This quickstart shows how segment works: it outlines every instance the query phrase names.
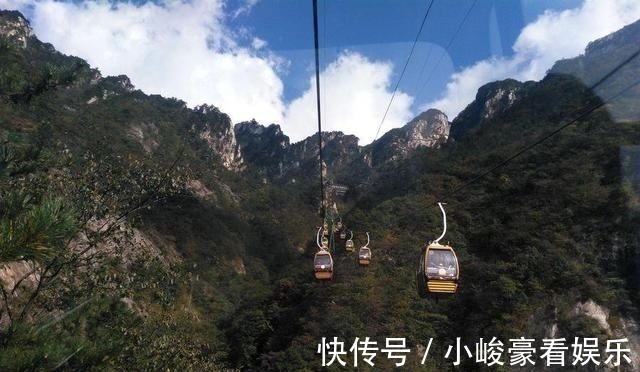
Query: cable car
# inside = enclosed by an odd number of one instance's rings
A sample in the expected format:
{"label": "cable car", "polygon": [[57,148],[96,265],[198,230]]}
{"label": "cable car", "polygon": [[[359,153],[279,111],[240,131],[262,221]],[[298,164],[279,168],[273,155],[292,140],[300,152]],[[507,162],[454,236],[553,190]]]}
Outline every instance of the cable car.
{"label": "cable car", "polygon": [[367,266],[370,264],[371,258],[371,250],[368,246],[370,241],[369,237],[369,233],[368,232],[366,233],[367,237],[367,242],[364,246],[359,249],[358,257],[358,261],[359,265],[363,266]]}
{"label": "cable car", "polygon": [[322,227],[318,230],[316,242],[319,248],[314,257],[314,274],[316,279],[321,280],[331,280],[333,276],[333,261],[332,257],[330,253],[326,247],[320,245],[320,234]]}
{"label": "cable car", "polygon": [[321,249],[315,254],[314,261],[314,266],[315,278],[319,280],[331,280],[333,276],[333,260],[331,255],[329,251],[325,249]]}
{"label": "cable car", "polygon": [[459,272],[459,266],[457,257],[453,248],[447,244],[446,246],[439,243],[446,233],[446,214],[442,203],[438,203],[443,215],[444,230],[440,237],[426,246],[422,248],[419,266],[416,275],[418,296],[425,298],[430,293],[456,293],[458,288]]}
{"label": "cable car", "polygon": [[350,238],[346,241],[345,246],[345,250],[349,252],[353,252],[354,250],[354,244],[352,239],[353,237],[353,233],[354,232],[350,231]]}

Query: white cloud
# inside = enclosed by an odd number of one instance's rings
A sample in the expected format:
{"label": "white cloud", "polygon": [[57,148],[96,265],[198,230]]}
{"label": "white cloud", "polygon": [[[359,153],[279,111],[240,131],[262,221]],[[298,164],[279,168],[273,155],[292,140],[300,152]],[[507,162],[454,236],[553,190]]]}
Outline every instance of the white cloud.
{"label": "white cloud", "polygon": [[[43,40],[51,43],[63,53],[80,56],[107,75],[127,74],[136,87],[148,93],[157,93],[182,99],[191,105],[210,103],[216,105],[236,122],[253,118],[265,122],[281,122],[284,106],[282,99],[283,85],[275,70],[282,61],[270,56],[260,56],[250,49],[240,47],[224,23],[224,3],[220,0],[209,0],[150,2],[140,5],[129,3],[93,2],[79,3],[53,1],[0,0],[2,7],[22,10],[29,14],[35,33]],[[256,3],[249,0],[247,11]]]}
{"label": "white cloud", "polygon": [[261,49],[267,46],[268,43],[264,40],[257,37],[254,37],[252,40],[252,47],[257,50]]}
{"label": "white cloud", "polygon": [[[267,42],[255,36],[246,28],[229,30],[224,22],[226,18],[248,13],[258,1],[248,0],[235,11],[227,9],[225,0],[208,0],[147,2],[143,4],[99,2],[76,3],[51,0],[0,0],[0,6],[21,10],[28,15],[38,37],[52,44],[63,53],[83,57],[105,75],[127,74],[136,87],[146,92],[182,99],[192,106],[204,103],[214,104],[237,122],[254,118],[263,123],[281,123],[285,132],[295,141],[315,133],[316,124],[315,103],[315,78],[310,76],[310,88],[288,105],[283,101],[283,84],[278,74],[286,74],[290,62],[268,50]],[[340,130],[358,136],[365,144],[372,140],[390,97],[392,64],[372,61],[357,53],[345,52],[322,72],[324,116],[324,130]],[[411,97],[399,90],[380,133],[405,124],[411,117]],[[249,40],[250,47],[240,47],[238,40]]]}
{"label": "white cloud", "polygon": [[[390,87],[391,83],[392,64],[373,61],[357,53],[348,51],[343,53],[321,73],[321,95],[323,110],[323,130],[339,130],[344,132],[357,134],[363,144],[371,142],[392,94]],[[309,79],[309,89],[301,96],[290,103],[284,115],[283,129],[295,142],[315,133],[317,127],[316,94],[315,76]],[[398,91],[381,131],[383,133],[394,127],[402,126],[411,119],[410,108],[413,99],[403,92]]]}
{"label": "white cloud", "polygon": [[481,61],[452,75],[444,93],[440,99],[421,105],[422,109],[433,107],[443,110],[450,118],[454,117],[474,99],[478,88],[488,82],[510,77],[520,80],[540,80],[555,61],[580,55],[589,42],[607,35],[640,18],[640,2],[636,0],[586,0],[580,7],[562,11],[546,11],[522,30],[513,47],[514,55],[508,58],[498,57]]}
{"label": "white cloud", "polygon": [[258,0],[245,0],[245,2],[239,7],[234,11],[232,17],[235,18],[239,17],[239,16],[244,14],[248,15],[256,4],[260,1]]}

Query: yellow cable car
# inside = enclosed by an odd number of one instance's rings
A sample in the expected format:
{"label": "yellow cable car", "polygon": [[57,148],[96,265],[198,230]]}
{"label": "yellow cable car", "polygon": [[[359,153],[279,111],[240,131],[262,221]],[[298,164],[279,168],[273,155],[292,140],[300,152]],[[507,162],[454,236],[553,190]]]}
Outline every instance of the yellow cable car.
{"label": "yellow cable car", "polygon": [[315,254],[314,259],[314,266],[315,278],[319,280],[331,280],[333,276],[333,260],[330,252],[324,249],[321,249]]}
{"label": "yellow cable car", "polygon": [[316,241],[319,248],[314,257],[314,274],[316,279],[321,280],[331,280],[333,276],[333,260],[331,255],[326,246],[322,246],[320,243],[320,234],[322,227],[318,231]]}
{"label": "yellow cable car", "polygon": [[371,258],[371,250],[368,246],[370,241],[369,237],[369,233],[368,232],[366,233],[367,237],[367,242],[364,246],[359,249],[358,257],[358,261],[359,265],[363,266],[367,266],[370,264]]}
{"label": "yellow cable car", "polygon": [[346,241],[345,246],[345,250],[348,252],[353,252],[354,250],[354,244],[352,239],[353,237],[353,233],[354,232],[350,231],[350,238]]}
{"label": "yellow cable car", "polygon": [[426,297],[430,293],[456,293],[458,288],[459,272],[459,266],[457,257],[453,248],[447,244],[446,246],[439,243],[446,233],[446,214],[441,202],[438,204],[443,214],[444,230],[440,237],[426,246],[422,248],[419,267],[416,274],[417,286],[417,290],[420,297]]}

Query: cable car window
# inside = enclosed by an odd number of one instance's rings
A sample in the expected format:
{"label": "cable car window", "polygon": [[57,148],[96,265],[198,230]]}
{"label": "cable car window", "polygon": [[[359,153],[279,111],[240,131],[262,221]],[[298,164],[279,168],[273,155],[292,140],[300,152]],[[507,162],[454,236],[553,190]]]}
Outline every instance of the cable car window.
{"label": "cable car window", "polygon": [[427,261],[427,267],[426,271],[428,276],[450,276],[454,277],[457,273],[457,267],[455,257],[452,251],[444,250],[429,250]]}
{"label": "cable car window", "polygon": [[317,265],[323,265],[327,266],[331,265],[331,257],[330,259],[329,255],[318,255],[315,261],[316,266]]}

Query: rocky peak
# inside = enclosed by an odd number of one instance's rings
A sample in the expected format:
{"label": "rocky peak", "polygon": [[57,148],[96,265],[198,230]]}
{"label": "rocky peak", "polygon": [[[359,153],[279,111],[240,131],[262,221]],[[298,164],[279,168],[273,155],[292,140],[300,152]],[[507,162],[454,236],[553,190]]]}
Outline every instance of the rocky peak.
{"label": "rocky peak", "polygon": [[414,149],[419,146],[433,147],[437,145],[448,138],[450,125],[447,116],[442,112],[436,109],[429,109],[419,115],[403,127],[404,137],[406,144],[409,148]]}
{"label": "rocky peak", "polygon": [[[342,154],[355,153],[359,153],[358,137],[346,134],[340,131],[333,131],[331,132],[322,132],[323,154],[324,158],[330,163],[332,163],[332,159]],[[292,145],[292,156],[298,160],[303,160],[312,157],[317,157],[319,150],[317,133],[308,137],[303,140]]]}
{"label": "rocky peak", "polygon": [[640,41],[638,38],[640,35],[640,20],[638,20],[609,35],[591,42],[586,46],[585,55],[593,56],[598,54],[605,55],[612,52],[614,53],[629,46],[636,46]]}
{"label": "rocky peak", "polygon": [[519,98],[518,94],[524,84],[512,79],[508,79],[503,81],[493,82],[485,85],[478,90],[475,101],[479,104],[481,119],[485,120],[490,119],[498,113],[504,112],[507,109]]}
{"label": "rocky peak", "polygon": [[32,36],[32,30],[27,20],[17,11],[10,11],[0,10],[0,39],[5,39],[13,43],[23,49],[27,47],[29,38]]}
{"label": "rocky peak", "polygon": [[372,152],[372,165],[375,165],[390,161],[394,161],[406,158],[411,151],[419,147],[437,147],[441,144],[446,141],[449,135],[450,124],[446,115],[442,112],[436,109],[429,109],[416,117],[404,126],[400,128],[396,128],[391,130],[369,146]]}
{"label": "rocky peak", "polygon": [[[288,136],[283,133],[280,126],[275,124],[264,126],[253,120],[252,121],[236,124],[235,129],[236,137],[244,160],[256,168],[254,169],[276,178],[281,178],[288,174],[307,175],[309,170],[317,168],[318,150],[318,140],[317,133],[298,142],[291,144]],[[327,168],[333,171],[345,166],[360,154],[359,139],[355,136],[345,134],[341,132],[322,132],[323,156]]]}
{"label": "rocky peak", "polygon": [[228,115],[221,112],[217,107],[207,104],[194,107],[195,121],[192,128],[214,153],[219,156],[224,167],[230,170],[238,170],[242,168],[243,161],[240,149],[237,143],[233,126]]}
{"label": "rocky peak", "polygon": [[[613,33],[588,44],[584,54],[576,57],[557,61],[548,73],[555,74],[567,75],[577,79],[588,88],[604,77],[611,71],[624,63],[623,67],[619,69],[599,84],[593,93],[604,99],[620,93],[621,89],[637,79],[637,72],[640,68],[640,58],[628,59],[637,52],[637,47],[640,43],[640,19]],[[640,119],[640,105],[636,105],[640,97],[640,87],[636,86],[627,90],[606,105],[610,115],[617,121],[636,121]]]}
{"label": "rocky peak", "polygon": [[523,83],[512,79],[492,82],[480,87],[473,102],[468,105],[451,123],[451,137],[457,139],[469,130],[476,127],[485,121],[489,121],[496,116],[506,111],[526,93],[526,89],[532,82]]}
{"label": "rocky peak", "polygon": [[248,142],[252,142],[259,139],[262,142],[268,142],[273,139],[277,139],[278,147],[285,147],[289,145],[289,138],[282,131],[280,126],[276,124],[271,124],[268,126],[263,126],[253,119],[251,121],[239,123],[235,125],[234,130],[239,141],[242,139]]}
{"label": "rocky peak", "polygon": [[236,124],[234,128],[235,135],[243,158],[246,162],[251,164],[264,171],[269,175],[273,176],[282,174],[283,166],[290,144],[288,136],[284,135],[279,125],[273,124],[265,127],[254,120],[249,121]]}

